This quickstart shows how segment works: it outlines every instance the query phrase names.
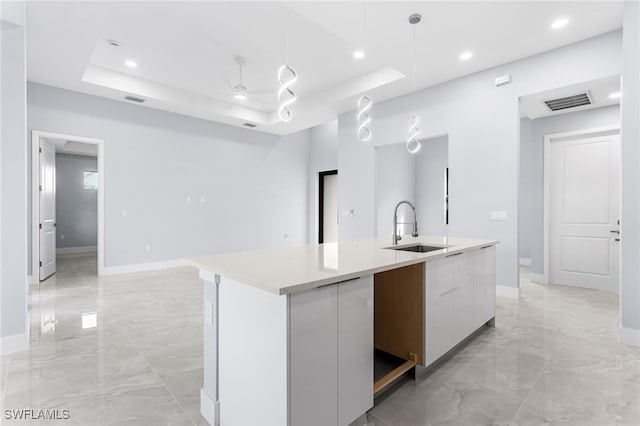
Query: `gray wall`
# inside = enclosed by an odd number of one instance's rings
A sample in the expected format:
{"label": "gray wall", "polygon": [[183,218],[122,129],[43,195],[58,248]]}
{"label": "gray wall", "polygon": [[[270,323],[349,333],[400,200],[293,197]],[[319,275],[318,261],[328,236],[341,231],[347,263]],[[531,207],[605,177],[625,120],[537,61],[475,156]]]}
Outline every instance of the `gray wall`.
{"label": "gray wall", "polygon": [[[27,192],[26,187],[26,85],[24,9],[24,2],[0,2],[1,23],[0,40],[0,206],[0,338],[23,335],[26,331],[26,314],[27,228],[26,207]],[[0,353],[16,348],[16,345],[26,347],[27,339],[25,335],[16,338],[10,346],[6,348],[0,339]]]}
{"label": "gray wall", "polygon": [[640,196],[640,119],[640,50],[640,3],[633,1],[625,1],[623,24],[624,29],[623,44],[624,53],[623,78],[623,97],[621,102],[622,114],[622,141],[621,234],[621,326],[635,331],[636,344],[640,344]]}
{"label": "gray wall", "polygon": [[83,171],[97,171],[97,158],[93,157],[65,154],[56,154],[56,196],[57,248],[84,247],[97,246],[97,191],[83,189]]}
{"label": "gray wall", "polygon": [[[494,239],[501,241],[497,247],[497,284],[501,286],[518,287],[518,231],[519,125],[518,98],[525,95],[621,73],[622,67],[622,31],[617,31],[497,67],[419,91],[415,95],[416,111],[422,120],[422,133],[426,138],[446,134],[449,138],[449,166],[453,172],[450,181],[451,202],[449,236]],[[354,217],[340,217],[340,240],[371,237],[376,231],[374,178],[375,180],[375,156],[370,146],[364,146],[355,136],[356,117],[354,111],[339,116],[338,164],[340,172],[339,209],[354,209]],[[405,139],[411,111],[412,95],[407,95],[375,104],[372,127],[376,139],[383,141],[401,141]],[[494,78],[505,74],[512,74],[512,84],[498,88],[494,87]],[[490,221],[490,211],[507,211],[507,221]]]}
{"label": "gray wall", "polygon": [[[415,157],[416,164],[415,169],[416,206],[417,210],[420,234],[440,236],[448,236],[448,227],[444,222],[444,168],[448,166],[448,140],[447,135],[422,141],[422,147]],[[450,175],[456,171],[449,170]]]}
{"label": "gray wall", "polygon": [[542,275],[544,266],[543,258],[544,182],[544,135],[579,130],[603,126],[620,124],[620,109],[618,105],[604,107],[532,120],[526,119],[521,119],[520,196],[520,222],[519,227],[521,231],[519,238],[520,258],[531,258],[531,272]]}
{"label": "gray wall", "polygon": [[[105,263],[107,267],[178,259],[196,255],[307,243],[309,131],[305,131],[282,137],[270,135],[37,84],[30,83],[28,87],[28,128],[37,130],[104,139]],[[151,252],[145,252],[145,244],[151,245]]]}
{"label": "gray wall", "polygon": [[[309,243],[318,243],[319,223],[318,205],[319,197],[319,172],[333,170],[338,168],[337,154],[338,155],[337,145],[338,139],[338,121],[336,119],[315,127],[309,130],[310,147],[309,160],[309,209],[308,226],[309,234],[308,239]],[[340,170],[338,176],[338,187],[340,184]]]}
{"label": "gray wall", "polygon": [[[392,243],[393,227],[393,215],[396,204],[402,200],[407,200],[416,205],[416,168],[415,157],[407,151],[404,143],[379,146],[375,149],[375,166],[376,170],[375,177],[376,233],[376,237],[387,238]],[[413,221],[413,215],[409,206],[403,205],[398,208],[398,222],[405,223]],[[399,225],[400,234],[410,234],[412,230],[412,225]]]}
{"label": "gray wall", "polygon": [[518,219],[518,235],[519,259],[531,259],[532,230],[531,225],[534,220],[532,210],[534,206],[532,202],[534,198],[533,191],[533,163],[543,157],[534,157],[534,153],[532,139],[532,120],[528,118],[523,118],[520,122],[520,174],[519,178]]}

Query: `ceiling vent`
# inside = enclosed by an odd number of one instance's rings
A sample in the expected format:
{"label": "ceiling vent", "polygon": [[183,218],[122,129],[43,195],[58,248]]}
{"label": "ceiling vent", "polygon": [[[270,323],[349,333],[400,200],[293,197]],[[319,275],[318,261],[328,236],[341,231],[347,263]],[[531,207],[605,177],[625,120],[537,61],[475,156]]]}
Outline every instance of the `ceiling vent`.
{"label": "ceiling vent", "polygon": [[558,111],[593,104],[589,91],[584,92],[580,93],[570,96],[554,99],[543,101],[549,109],[551,111]]}
{"label": "ceiling vent", "polygon": [[145,101],[145,99],[132,96],[125,96],[125,99],[129,101],[140,103],[144,103]]}
{"label": "ceiling vent", "polygon": [[258,126],[256,124],[245,122],[247,123],[243,123],[243,125],[250,128],[254,128]]}

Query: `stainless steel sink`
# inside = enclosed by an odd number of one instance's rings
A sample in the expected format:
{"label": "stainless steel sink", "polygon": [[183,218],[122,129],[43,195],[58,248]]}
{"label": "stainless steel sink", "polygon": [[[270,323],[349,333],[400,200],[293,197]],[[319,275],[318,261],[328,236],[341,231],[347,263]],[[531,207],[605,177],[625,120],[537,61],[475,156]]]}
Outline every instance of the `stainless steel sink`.
{"label": "stainless steel sink", "polygon": [[419,244],[415,244],[415,245],[395,247],[387,247],[388,249],[406,251],[416,252],[423,253],[439,250],[446,248],[447,247],[431,246]]}

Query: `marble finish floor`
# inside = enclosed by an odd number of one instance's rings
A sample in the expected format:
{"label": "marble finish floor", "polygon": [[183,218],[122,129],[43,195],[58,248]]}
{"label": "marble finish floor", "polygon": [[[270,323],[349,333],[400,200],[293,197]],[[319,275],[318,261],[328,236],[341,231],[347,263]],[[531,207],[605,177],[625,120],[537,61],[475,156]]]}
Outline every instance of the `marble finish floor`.
{"label": "marble finish floor", "polygon": [[[95,259],[89,257],[59,258],[57,275],[30,289],[31,341],[30,350],[0,358],[0,424],[5,425],[198,425],[207,423],[199,415],[199,390],[202,385],[202,285],[194,268],[184,268],[97,278]],[[403,380],[390,392],[379,398],[367,417],[370,426],[437,425],[640,425],[640,349],[617,344],[618,322],[618,295],[559,286],[546,286],[529,283],[523,270],[520,300],[497,298],[496,328],[488,328],[430,375],[417,381]],[[56,422],[6,420],[5,409],[69,409],[70,419]]]}

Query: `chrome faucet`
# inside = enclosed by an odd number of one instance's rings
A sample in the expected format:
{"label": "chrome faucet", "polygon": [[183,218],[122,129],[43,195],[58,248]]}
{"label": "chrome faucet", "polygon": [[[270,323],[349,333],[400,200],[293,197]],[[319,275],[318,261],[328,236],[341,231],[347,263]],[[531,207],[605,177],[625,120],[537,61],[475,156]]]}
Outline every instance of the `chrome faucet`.
{"label": "chrome faucet", "polygon": [[398,233],[398,229],[397,212],[400,205],[404,204],[408,204],[412,208],[413,212],[413,230],[412,237],[418,237],[418,227],[416,215],[416,210],[414,205],[408,201],[404,200],[399,202],[396,206],[394,211],[393,226],[393,245],[397,245],[398,241],[401,240],[401,236]]}

